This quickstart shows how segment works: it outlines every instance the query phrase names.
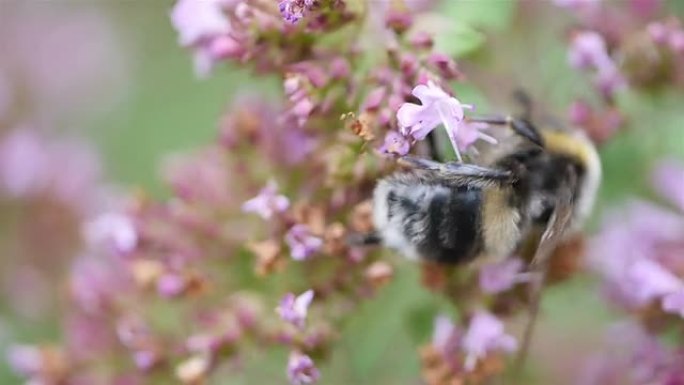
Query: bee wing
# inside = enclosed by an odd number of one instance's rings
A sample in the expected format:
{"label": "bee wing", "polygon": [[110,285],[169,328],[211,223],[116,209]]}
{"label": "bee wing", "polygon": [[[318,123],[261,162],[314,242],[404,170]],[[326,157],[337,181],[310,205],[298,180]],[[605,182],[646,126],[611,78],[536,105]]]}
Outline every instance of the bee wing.
{"label": "bee wing", "polygon": [[568,179],[560,188],[555,203],[554,210],[544,231],[541,236],[531,264],[540,274],[540,279],[532,283],[530,287],[529,319],[523,334],[521,348],[518,353],[516,366],[518,370],[522,370],[526,360],[539,311],[543,289],[546,278],[548,266],[548,260],[550,256],[556,248],[563,236],[569,224],[572,217],[574,202],[574,193],[577,182],[577,174],[570,168],[568,168]]}
{"label": "bee wing", "polygon": [[567,181],[559,188],[559,193],[555,201],[554,210],[544,231],[541,236],[536,250],[531,263],[533,266],[546,261],[561,240],[571,220],[574,207],[574,193],[577,181],[577,177],[573,169],[568,169],[569,177]]}

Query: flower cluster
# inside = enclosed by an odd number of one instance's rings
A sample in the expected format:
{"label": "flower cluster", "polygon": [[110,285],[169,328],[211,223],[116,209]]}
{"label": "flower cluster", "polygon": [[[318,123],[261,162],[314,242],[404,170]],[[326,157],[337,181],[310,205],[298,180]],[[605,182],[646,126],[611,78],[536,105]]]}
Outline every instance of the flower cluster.
{"label": "flower cluster", "polygon": [[684,356],[682,352],[667,346],[638,325],[626,322],[612,326],[606,336],[606,346],[605,350],[590,356],[578,380],[577,385],[614,385],[659,384],[680,384],[684,379]]}
{"label": "flower cluster", "polygon": [[431,385],[447,384],[460,381],[469,381],[475,383],[486,382],[502,370],[501,353],[511,353],[517,350],[518,346],[515,338],[505,333],[503,324],[498,318],[484,311],[476,311],[468,323],[467,329],[463,329],[453,324],[447,316],[443,315],[438,316],[435,320],[433,339],[432,343],[422,348],[421,353],[424,364],[424,377],[427,383]]}
{"label": "flower cluster", "polygon": [[[396,168],[393,158],[426,150],[428,135],[445,133],[459,161],[470,161],[477,141],[498,144],[489,127],[467,116],[474,108],[452,92],[452,83],[465,79],[454,58],[436,50],[433,36],[420,29],[414,5],[400,0],[385,4],[336,0],[178,0],[170,15],[181,45],[192,51],[197,72],[205,77],[219,64],[233,63],[276,78],[283,101],[269,102],[257,97],[242,97],[221,117],[217,141],[191,153],[170,157],[162,169],[172,197],[158,200],[139,192],[114,205],[90,200],[100,188],[95,160],[75,146],[53,145],[34,132],[22,130],[5,135],[0,143],[0,192],[12,199],[49,195],[84,209],[75,225],[80,249],[69,274],[63,345],[16,345],[7,353],[12,368],[31,383],[63,384],[179,382],[190,385],[207,383],[246,366],[256,350],[271,349],[282,352],[281,375],[295,385],[326,382],[324,367],[352,314],[394,280],[397,261],[378,251],[349,244],[348,237],[373,231],[370,197],[376,180]],[[651,204],[634,203],[626,214],[611,219],[590,245],[589,267],[604,277],[606,296],[639,318],[644,329],[628,331],[631,336],[646,334],[619,356],[603,356],[586,377],[586,384],[630,383],[614,379],[614,370],[623,370],[633,383],[675,383],[682,380],[681,355],[653,337],[684,318],[684,268],[679,257],[684,251],[684,169],[674,163],[659,165],[654,177],[658,191],[677,209],[669,211]],[[430,385],[490,383],[507,374],[509,358],[529,343],[507,331],[507,320],[526,315],[542,278],[528,268],[532,255],[524,244],[519,254],[495,263],[473,266],[421,265],[424,286],[452,303],[460,318],[436,317],[432,341],[420,349],[423,380]],[[569,60],[574,67],[593,71],[603,106],[599,108],[580,100],[571,107],[571,121],[585,128],[597,142],[608,140],[623,122],[616,96],[626,86],[641,88],[634,69],[619,58],[629,45],[621,31],[595,26],[597,15],[615,14],[597,1],[563,0],[554,3],[578,12],[583,27],[572,35]],[[582,236],[564,240],[552,253],[546,285],[565,281],[581,267]],[[649,42],[672,55],[680,51],[681,30],[675,21],[647,25],[643,20],[632,23],[637,31],[648,32]],[[56,158],[86,169],[62,167],[56,179]],[[643,367],[629,367],[646,350]],[[380,30],[381,41],[372,41],[372,28]]]}
{"label": "flower cluster", "polygon": [[605,278],[607,294],[617,303],[632,311],[642,312],[648,309],[647,316],[657,318],[669,313],[684,316],[684,282],[682,278],[682,263],[680,257],[684,251],[684,178],[684,166],[673,161],[667,161],[658,165],[654,172],[654,181],[656,189],[665,197],[669,199],[674,208],[660,207],[651,203],[636,201],[631,203],[626,210],[615,214],[607,219],[603,229],[592,242],[590,264]]}

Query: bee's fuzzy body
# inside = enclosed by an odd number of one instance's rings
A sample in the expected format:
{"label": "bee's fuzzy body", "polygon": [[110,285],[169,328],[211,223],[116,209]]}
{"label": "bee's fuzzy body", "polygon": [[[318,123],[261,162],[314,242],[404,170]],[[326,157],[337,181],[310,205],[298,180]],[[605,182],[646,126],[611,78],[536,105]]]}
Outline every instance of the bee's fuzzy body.
{"label": "bee's fuzzy body", "polygon": [[373,218],[378,238],[386,246],[397,250],[409,258],[445,263],[464,263],[483,257],[487,260],[505,258],[514,253],[534,227],[543,228],[549,220],[558,195],[565,189],[572,188],[573,212],[569,227],[574,228],[583,221],[593,204],[600,177],[600,165],[596,151],[590,141],[580,133],[541,132],[545,144],[544,148],[528,143],[520,143],[498,156],[486,167],[510,174],[510,178],[503,180],[491,180],[450,175],[448,171],[417,169],[395,173],[380,181],[375,189]]}

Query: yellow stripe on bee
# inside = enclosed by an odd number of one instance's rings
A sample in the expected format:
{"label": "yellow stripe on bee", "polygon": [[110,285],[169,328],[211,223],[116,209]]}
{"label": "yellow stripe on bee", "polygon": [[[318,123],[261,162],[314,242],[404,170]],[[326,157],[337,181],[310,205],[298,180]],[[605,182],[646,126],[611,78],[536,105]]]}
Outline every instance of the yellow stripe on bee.
{"label": "yellow stripe on bee", "polygon": [[541,132],[544,139],[546,149],[551,153],[564,154],[575,158],[581,161],[581,164],[586,165],[593,162],[595,155],[595,151],[588,140],[580,136],[576,136],[571,133],[560,131],[545,130]]}

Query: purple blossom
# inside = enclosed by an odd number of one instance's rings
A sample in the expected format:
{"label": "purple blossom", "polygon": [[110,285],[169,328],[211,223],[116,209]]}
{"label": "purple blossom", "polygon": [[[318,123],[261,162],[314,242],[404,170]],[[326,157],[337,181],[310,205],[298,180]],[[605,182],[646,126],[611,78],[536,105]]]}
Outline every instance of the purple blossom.
{"label": "purple blossom", "polygon": [[457,328],[448,316],[442,314],[435,318],[433,331],[432,342],[433,347],[439,351],[444,355],[447,356],[456,351],[460,345],[461,330]]}
{"label": "purple blossom", "polygon": [[101,215],[84,225],[83,233],[87,243],[93,247],[105,247],[113,251],[118,254],[124,255],[133,251],[137,245],[138,239],[138,235],[132,220],[127,216],[120,213],[110,212]]}
{"label": "purple blossom", "polygon": [[308,11],[310,11],[316,2],[316,0],[281,0],[279,3],[279,9],[281,14],[285,20],[293,24],[297,23],[301,19],[305,16]]}
{"label": "purple blossom", "polygon": [[321,376],[321,374],[316,367],[310,357],[305,354],[295,352],[290,353],[290,358],[287,364],[287,377],[292,385],[296,385],[315,384]]}
{"label": "purple blossom", "polygon": [[216,61],[228,57],[238,57],[244,52],[244,48],[234,37],[234,32],[227,12],[235,8],[239,1],[235,0],[178,0],[171,13],[171,20],[174,27],[179,32],[179,43],[184,46],[193,47],[195,72],[202,77],[207,76]]}
{"label": "purple blossom", "polygon": [[605,41],[601,35],[595,32],[589,31],[585,31],[577,34],[573,39],[568,55],[568,59],[571,65],[576,68],[581,69],[599,68],[611,65],[612,60],[608,54]]}
{"label": "purple blossom", "polygon": [[291,255],[294,260],[301,261],[307,259],[318,251],[322,247],[323,243],[322,239],[311,234],[309,227],[303,224],[295,224],[288,232],[285,236],[285,240],[291,251]]}
{"label": "purple blossom", "polygon": [[684,319],[684,290],[679,290],[679,291],[667,294],[663,297],[662,302],[662,308],[665,312],[677,314]]}
{"label": "purple blossom", "polygon": [[486,265],[480,270],[479,277],[479,284],[484,293],[491,294],[496,294],[508,290],[518,283],[529,281],[531,275],[520,273],[524,266],[523,261],[518,258],[510,258],[503,261]]}
{"label": "purple blossom", "polygon": [[684,289],[684,283],[678,278],[658,263],[652,260],[644,258],[640,258],[635,261],[627,268],[626,275],[627,282],[625,284],[632,287],[633,292],[633,296],[639,303],[646,304],[655,299]]}
{"label": "purple blossom", "polygon": [[214,37],[218,35],[228,33],[231,29],[231,25],[229,20],[224,13],[224,8],[226,4],[226,0],[179,0],[175,5],[171,13],[171,21],[174,27],[179,32],[179,43],[184,46],[189,46],[199,43],[202,39]]}
{"label": "purple blossom", "polygon": [[88,256],[80,258],[75,262],[70,275],[70,287],[73,298],[83,311],[89,314],[97,314],[107,309],[118,294],[122,293],[128,285],[123,267],[116,260],[101,258],[97,258]]}
{"label": "purple blossom", "polygon": [[470,371],[475,368],[478,360],[485,357],[489,352],[494,351],[512,352],[518,349],[517,342],[513,336],[504,333],[504,325],[498,318],[484,311],[479,311],[472,317],[469,327],[464,336],[462,342],[462,348],[466,355],[466,359],[464,365],[465,370]]}
{"label": "purple blossom", "polygon": [[297,385],[314,384],[320,379],[320,371],[315,367],[314,363],[310,357],[304,354],[296,352],[292,352],[290,355],[287,370],[288,379],[292,385]]}
{"label": "purple blossom", "polygon": [[652,179],[653,185],[658,192],[673,203],[684,213],[684,165],[674,160],[667,160],[659,163],[654,170]]}
{"label": "purple blossom", "polygon": [[30,345],[15,345],[8,348],[7,353],[7,360],[10,367],[18,374],[25,376],[33,376],[38,374],[44,366],[43,355],[38,347]]}
{"label": "purple blossom", "polygon": [[283,212],[288,209],[290,203],[287,197],[277,194],[278,187],[276,182],[270,180],[267,185],[261,190],[257,196],[243,203],[242,210],[249,213],[255,213],[267,220],[271,218],[274,214]]}
{"label": "purple blossom", "polygon": [[186,279],[182,276],[178,274],[174,273],[167,273],[158,278],[157,283],[157,291],[160,296],[167,298],[172,298],[177,297],[183,293],[187,289],[187,284]]}
{"label": "purple blossom", "polygon": [[290,323],[299,328],[303,328],[304,327],[309,307],[314,297],[314,290],[308,290],[297,296],[292,293],[288,293],[282,298],[280,303],[276,310],[276,311],[283,320]]}
{"label": "purple blossom", "polygon": [[574,67],[580,69],[591,69],[596,70],[595,83],[604,96],[609,97],[615,92],[626,85],[626,81],[620,72],[617,66],[608,53],[607,47],[605,41],[601,35],[592,31],[584,31],[579,33],[573,38],[568,55],[569,63]]}
{"label": "purple blossom", "polygon": [[45,181],[49,174],[49,162],[46,144],[41,136],[29,129],[18,129],[6,136],[0,144],[0,186],[10,195],[16,197],[24,197],[35,193],[45,186]]}
{"label": "purple blossom", "polygon": [[675,351],[667,347],[651,335],[647,334],[640,325],[630,322],[615,325],[610,328],[605,339],[605,347],[598,353],[590,356],[579,375],[577,385],[606,385],[681,384],[682,367],[682,356]]}
{"label": "purple blossom", "polygon": [[407,154],[410,150],[410,144],[407,138],[401,134],[395,131],[389,131],[386,135],[383,145],[378,149],[381,153],[386,154],[390,154],[402,156]]}
{"label": "purple blossom", "polygon": [[[615,300],[629,308],[639,308],[657,300],[662,300],[663,309],[670,312],[676,312],[678,307],[678,295],[684,288],[684,282],[671,271],[681,263],[678,255],[682,254],[677,248],[684,236],[684,217],[650,204],[640,202],[631,204],[623,215],[615,215],[604,222],[604,229],[591,241],[589,260],[590,265],[604,276],[608,291]],[[668,245],[672,245],[673,249],[668,249]]]}
{"label": "purple blossom", "polygon": [[421,105],[410,103],[405,103],[397,110],[397,119],[404,135],[411,136],[418,141],[423,139],[440,124],[443,124],[454,149],[459,161],[463,161],[459,151],[464,150],[478,139],[487,137],[489,141],[495,140],[478,131],[484,127],[478,124],[472,124],[464,121],[464,109],[472,109],[470,105],[463,104],[455,98],[449,95],[431,81],[426,85],[420,84],[413,89],[412,94],[421,101]]}

